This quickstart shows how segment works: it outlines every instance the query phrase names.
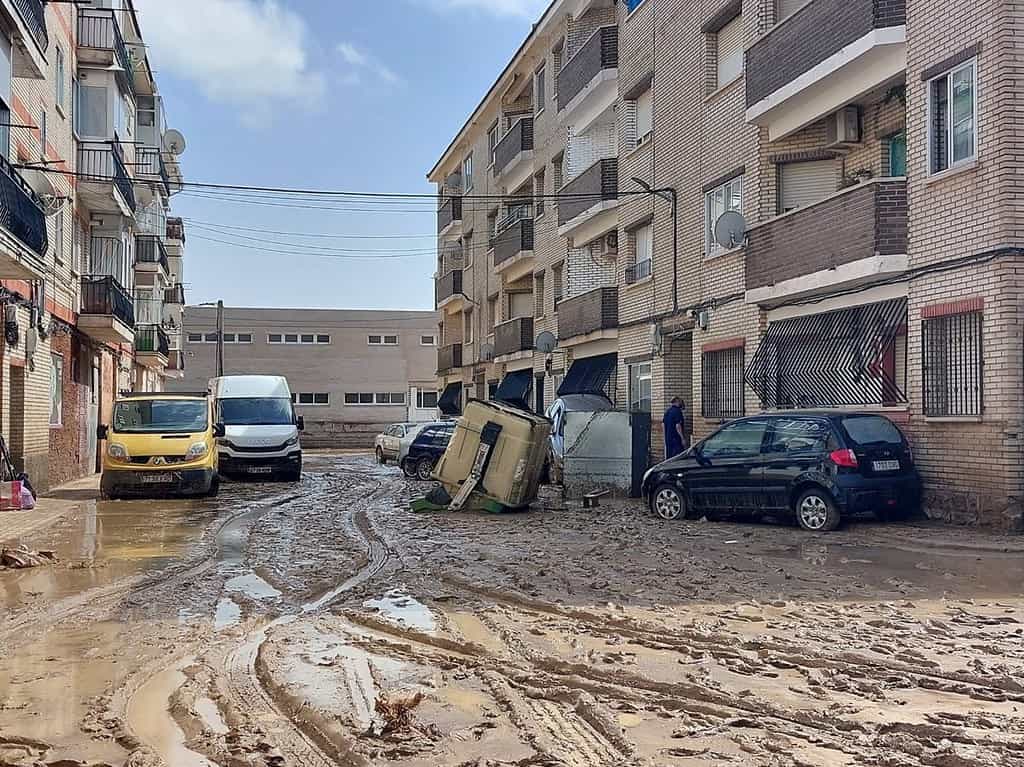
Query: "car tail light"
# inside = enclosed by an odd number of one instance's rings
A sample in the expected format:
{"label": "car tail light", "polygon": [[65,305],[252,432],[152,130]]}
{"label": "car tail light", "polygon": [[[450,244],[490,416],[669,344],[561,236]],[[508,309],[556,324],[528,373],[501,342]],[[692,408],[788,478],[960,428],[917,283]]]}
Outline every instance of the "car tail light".
{"label": "car tail light", "polygon": [[837,466],[841,467],[854,468],[858,468],[858,460],[852,449],[840,449],[832,452],[829,456],[831,461]]}

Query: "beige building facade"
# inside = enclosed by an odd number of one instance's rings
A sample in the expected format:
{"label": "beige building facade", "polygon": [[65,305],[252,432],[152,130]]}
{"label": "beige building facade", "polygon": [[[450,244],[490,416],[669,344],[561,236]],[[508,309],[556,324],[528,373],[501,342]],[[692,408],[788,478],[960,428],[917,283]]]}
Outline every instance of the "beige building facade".
{"label": "beige building facade", "polygon": [[[305,417],[306,429],[302,443],[308,447],[370,447],[376,434],[387,425],[405,421],[422,422],[437,418],[437,391],[434,371],[437,357],[437,327],[434,312],[397,311],[242,308],[224,308],[224,374],[285,375],[293,395],[296,413]],[[217,308],[195,305],[187,308],[184,321],[185,377],[169,383],[172,391],[206,391],[210,379],[217,375]]]}
{"label": "beige building facade", "polygon": [[[617,373],[606,389],[619,406],[654,415],[653,459],[661,451],[660,416],[673,395],[685,399],[697,438],[729,419],[767,409],[813,407],[879,410],[909,433],[926,485],[927,511],[943,520],[1019,528],[1024,489],[1019,431],[1024,413],[1024,347],[1021,343],[1021,190],[1015,182],[1022,146],[1012,118],[1024,98],[1018,82],[1024,12],[1011,4],[884,0],[555,0],[428,177],[439,186],[437,301],[442,342],[437,362],[441,388],[457,382],[465,395],[486,396],[507,373],[528,366],[536,377],[530,404],[542,408],[574,361],[614,353]],[[545,330],[557,339],[550,354],[536,349]]]}

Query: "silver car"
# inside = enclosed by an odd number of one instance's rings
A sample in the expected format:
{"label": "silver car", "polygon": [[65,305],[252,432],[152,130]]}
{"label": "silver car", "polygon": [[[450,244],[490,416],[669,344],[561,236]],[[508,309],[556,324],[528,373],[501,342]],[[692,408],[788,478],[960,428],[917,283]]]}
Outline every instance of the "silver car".
{"label": "silver car", "polygon": [[388,427],[375,437],[374,450],[376,459],[379,464],[384,465],[390,460],[399,461],[402,442],[407,436],[414,435],[424,424],[406,422],[394,424]]}
{"label": "silver car", "polygon": [[552,424],[549,441],[547,472],[549,483],[560,484],[563,478],[565,413],[570,412],[600,412],[614,410],[615,406],[607,396],[600,394],[567,394],[556,399],[548,409],[545,414]]}

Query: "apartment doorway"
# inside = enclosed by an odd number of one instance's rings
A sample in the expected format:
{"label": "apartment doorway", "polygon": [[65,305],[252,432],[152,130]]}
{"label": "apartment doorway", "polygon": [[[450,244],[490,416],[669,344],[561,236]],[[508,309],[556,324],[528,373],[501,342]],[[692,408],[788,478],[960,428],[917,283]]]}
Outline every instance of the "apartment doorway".
{"label": "apartment doorway", "polygon": [[[683,402],[685,410],[684,429],[688,438],[692,441],[694,415],[697,404],[694,400],[693,359],[693,336],[690,331],[682,334],[666,336],[663,347],[664,385],[660,403],[662,412],[667,408],[673,397],[679,397]],[[654,446],[657,451],[663,450],[664,446]]]}
{"label": "apartment doorway", "polygon": [[24,367],[12,365],[9,369],[10,382],[9,391],[9,401],[8,448],[17,472],[25,472],[25,403],[26,371]]}

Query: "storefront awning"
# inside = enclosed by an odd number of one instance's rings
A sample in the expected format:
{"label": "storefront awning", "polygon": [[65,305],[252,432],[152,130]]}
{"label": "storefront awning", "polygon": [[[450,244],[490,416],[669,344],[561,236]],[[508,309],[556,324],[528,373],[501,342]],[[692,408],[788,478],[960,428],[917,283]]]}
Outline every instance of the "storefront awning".
{"label": "storefront awning", "polygon": [[533,381],[533,373],[531,369],[524,369],[510,372],[503,378],[494,395],[494,399],[524,410],[529,410],[528,397]]}
{"label": "storefront awning", "polygon": [[746,373],[747,384],[759,395],[763,407],[770,409],[786,408],[849,407],[905,403],[907,299],[901,298],[893,300],[771,322]]}
{"label": "storefront awning", "polygon": [[606,388],[617,364],[617,354],[612,353],[593,357],[579,359],[573,362],[557,392],[559,396],[574,394],[606,394]]}
{"label": "storefront awning", "polygon": [[447,385],[443,391],[438,401],[438,408],[442,415],[452,416],[461,414],[461,396],[462,384],[458,382],[454,382]]}

